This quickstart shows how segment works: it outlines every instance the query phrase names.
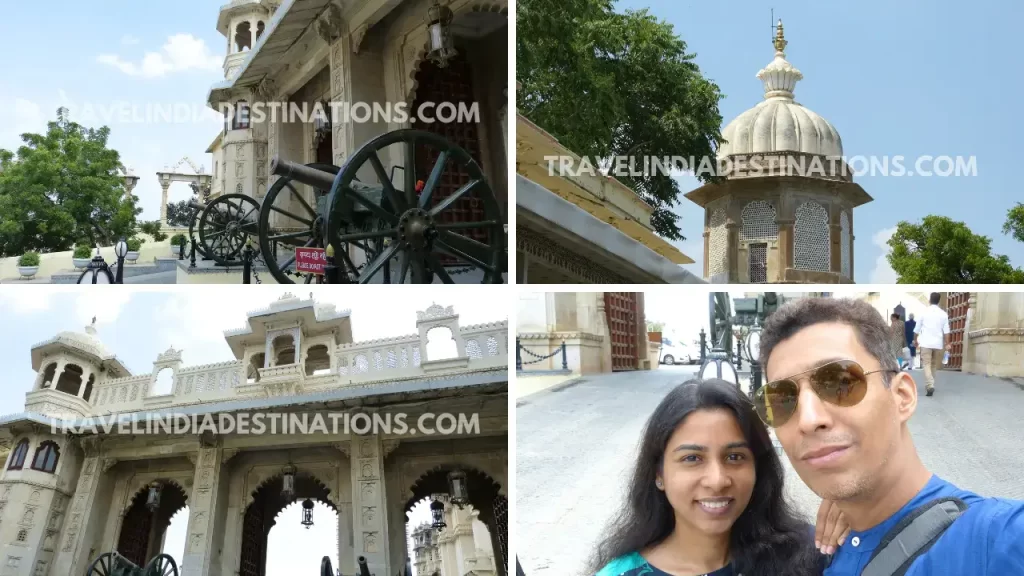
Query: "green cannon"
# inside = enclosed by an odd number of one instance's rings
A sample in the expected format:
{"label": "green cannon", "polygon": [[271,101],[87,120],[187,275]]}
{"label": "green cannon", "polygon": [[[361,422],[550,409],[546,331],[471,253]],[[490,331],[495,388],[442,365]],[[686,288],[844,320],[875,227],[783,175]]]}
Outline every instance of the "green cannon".
{"label": "green cannon", "polygon": [[87,571],[85,576],[179,576],[178,568],[174,560],[170,555],[161,553],[148,562],[145,567],[140,567],[116,552],[107,552],[102,554],[94,560]]}

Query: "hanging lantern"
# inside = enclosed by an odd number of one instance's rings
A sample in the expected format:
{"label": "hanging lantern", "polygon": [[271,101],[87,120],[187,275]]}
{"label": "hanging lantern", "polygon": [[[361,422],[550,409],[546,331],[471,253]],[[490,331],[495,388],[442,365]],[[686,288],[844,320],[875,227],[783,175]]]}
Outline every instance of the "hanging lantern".
{"label": "hanging lantern", "polygon": [[448,482],[450,498],[451,503],[457,505],[460,510],[468,503],[467,476],[464,470],[454,470],[448,473]]}
{"label": "hanging lantern", "polygon": [[436,530],[441,530],[445,528],[446,524],[444,520],[444,514],[445,506],[440,500],[434,500],[430,506],[432,517],[432,527]]}
{"label": "hanging lantern", "polygon": [[314,146],[318,146],[327,138],[331,136],[331,128],[332,124],[331,117],[331,109],[328,102],[323,101],[319,104],[323,111],[323,114],[314,113],[313,123],[314,131]]}
{"label": "hanging lantern", "polygon": [[302,513],[302,519],[301,524],[308,529],[313,525],[312,515],[313,513],[314,503],[310,499],[306,499],[302,505],[303,510]]}
{"label": "hanging lantern", "polygon": [[438,0],[434,0],[434,4],[428,10],[428,33],[430,48],[427,57],[440,68],[446,68],[449,59],[458,54],[454,47],[450,27],[453,17],[452,11],[446,6],[440,6]]}
{"label": "hanging lantern", "polygon": [[149,485],[149,491],[146,506],[151,512],[156,512],[160,506],[161,488],[161,484],[157,482],[154,482]]}
{"label": "hanging lantern", "polygon": [[282,485],[282,498],[287,504],[295,500],[295,478],[296,468],[290,464],[283,469]]}

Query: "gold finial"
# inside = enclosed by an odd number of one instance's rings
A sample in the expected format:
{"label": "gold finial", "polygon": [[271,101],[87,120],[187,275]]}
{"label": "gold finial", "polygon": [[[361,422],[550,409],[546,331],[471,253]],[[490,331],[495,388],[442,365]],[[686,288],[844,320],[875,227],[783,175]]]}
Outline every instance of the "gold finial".
{"label": "gold finial", "polygon": [[773,42],[776,52],[783,52],[788,43],[784,38],[783,24],[781,19],[779,19],[776,29],[776,34]]}

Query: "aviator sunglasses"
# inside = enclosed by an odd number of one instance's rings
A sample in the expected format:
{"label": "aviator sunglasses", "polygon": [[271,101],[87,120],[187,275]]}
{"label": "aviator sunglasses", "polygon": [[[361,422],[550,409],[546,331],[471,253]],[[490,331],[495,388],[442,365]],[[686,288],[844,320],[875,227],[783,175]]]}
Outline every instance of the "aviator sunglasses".
{"label": "aviator sunglasses", "polygon": [[814,393],[823,401],[838,407],[851,407],[862,401],[866,394],[868,383],[866,377],[874,373],[885,372],[899,373],[897,370],[885,369],[866,371],[857,363],[851,360],[836,360],[783,379],[770,382],[757,390],[754,397],[754,407],[762,421],[769,427],[777,428],[787,423],[796,411],[799,395],[798,378],[809,373],[807,378]]}

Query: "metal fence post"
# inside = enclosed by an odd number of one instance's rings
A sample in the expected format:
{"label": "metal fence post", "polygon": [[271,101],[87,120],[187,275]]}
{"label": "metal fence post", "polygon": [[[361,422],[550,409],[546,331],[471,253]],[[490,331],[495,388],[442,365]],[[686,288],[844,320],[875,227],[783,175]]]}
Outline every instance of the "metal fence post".
{"label": "metal fence post", "polygon": [[564,341],[561,343],[562,363],[562,370],[568,370],[567,362],[566,345]]}
{"label": "metal fence post", "polygon": [[736,367],[737,371],[742,370],[742,344],[740,339],[737,339],[736,346],[736,353],[737,363]]}
{"label": "metal fence post", "polygon": [[706,360],[706,333],[703,328],[701,328],[700,335],[700,362],[703,367]]}
{"label": "metal fence post", "polygon": [[516,342],[516,367],[517,371],[522,370],[521,350],[520,339],[517,335]]}

